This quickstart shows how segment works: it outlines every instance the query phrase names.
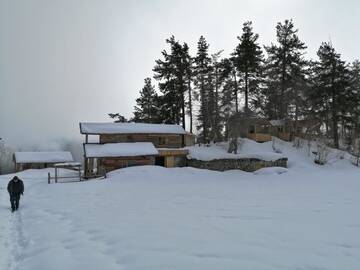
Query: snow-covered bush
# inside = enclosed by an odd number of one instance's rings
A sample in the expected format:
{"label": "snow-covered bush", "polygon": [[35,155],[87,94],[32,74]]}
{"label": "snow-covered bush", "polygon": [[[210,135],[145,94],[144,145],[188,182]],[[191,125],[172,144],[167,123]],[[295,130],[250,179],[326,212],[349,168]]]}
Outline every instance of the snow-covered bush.
{"label": "snow-covered bush", "polygon": [[304,143],[303,139],[299,138],[300,137],[295,137],[293,143],[293,147],[298,148],[296,149],[302,148]]}
{"label": "snow-covered bush", "polygon": [[326,164],[327,163],[327,159],[330,151],[329,149],[323,141],[318,141],[317,144],[317,150],[314,162],[317,164],[322,165]]}
{"label": "snow-covered bush", "polygon": [[311,154],[311,150],[313,143],[313,141],[309,139],[307,139],[307,151],[309,158]]}
{"label": "snow-covered bush", "polygon": [[244,144],[245,140],[242,138],[235,138],[233,139],[229,142],[228,151],[226,152],[231,153],[238,154]]}
{"label": "snow-covered bush", "polygon": [[238,152],[240,152],[245,142],[244,138],[238,138],[237,142],[237,146]]}
{"label": "snow-covered bush", "polygon": [[275,153],[282,153],[281,147],[280,144],[280,140],[278,138],[274,137],[272,137],[272,148]]}

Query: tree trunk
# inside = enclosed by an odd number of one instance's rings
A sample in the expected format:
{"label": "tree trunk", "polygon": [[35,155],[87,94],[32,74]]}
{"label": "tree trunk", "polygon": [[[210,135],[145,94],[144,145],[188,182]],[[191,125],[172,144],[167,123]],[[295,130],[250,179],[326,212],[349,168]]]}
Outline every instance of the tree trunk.
{"label": "tree trunk", "polygon": [[248,72],[246,67],[245,76],[245,113],[248,113]]}
{"label": "tree trunk", "polygon": [[184,130],[186,129],[185,114],[185,102],[184,91],[181,96],[182,102],[182,125]]}
{"label": "tree trunk", "polygon": [[205,103],[205,99],[204,78],[202,78],[201,81],[201,101],[202,109],[203,125],[203,143],[206,143],[207,139],[207,120],[208,115],[207,110],[207,104]]}
{"label": "tree trunk", "polygon": [[[338,149],[339,149],[339,145],[338,126],[337,110],[336,97],[336,92],[334,84],[335,79],[333,74],[331,80],[332,98],[332,105],[331,103],[332,116],[333,131],[334,147]],[[335,70],[335,66],[333,69]]]}
{"label": "tree trunk", "polygon": [[333,112],[333,130],[334,146],[335,148],[339,149],[339,142],[338,129],[337,124],[338,126],[338,121],[337,119],[336,112]]}
{"label": "tree trunk", "polygon": [[292,133],[293,133],[292,135],[290,131],[290,140],[291,140],[295,139],[292,137],[296,136],[298,124],[299,109],[298,100],[298,90],[296,87],[295,94],[295,118],[294,129]]}
{"label": "tree trunk", "polygon": [[238,113],[239,112],[238,107],[239,109],[238,98],[238,87],[236,75],[236,70],[233,71],[234,80],[234,84],[235,90],[234,88],[235,99],[236,113]]}
{"label": "tree trunk", "polygon": [[216,67],[215,72],[215,107],[215,123],[214,125],[216,129],[215,134],[215,139],[217,142],[220,138],[219,121],[219,114],[218,97],[219,97],[218,92],[218,87],[219,89],[218,82],[218,70]]}
{"label": "tree trunk", "polygon": [[285,113],[287,110],[286,105],[284,101],[285,90],[286,86],[286,61],[287,55],[286,44],[284,44],[283,59],[282,64],[281,85],[280,104],[280,117],[281,119],[285,118]]}
{"label": "tree trunk", "polygon": [[188,82],[188,87],[189,103],[189,109],[190,125],[190,131],[192,134],[193,130],[193,122],[192,105],[192,98],[191,81],[189,77]]}

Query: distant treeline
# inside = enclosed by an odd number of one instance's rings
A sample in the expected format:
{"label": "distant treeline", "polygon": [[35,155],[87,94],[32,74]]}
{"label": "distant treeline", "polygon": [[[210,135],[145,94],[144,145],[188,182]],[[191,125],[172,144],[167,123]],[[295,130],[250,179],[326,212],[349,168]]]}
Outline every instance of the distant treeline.
{"label": "distant treeline", "polygon": [[330,42],[323,42],[318,49],[316,60],[305,59],[306,45],[300,38],[292,20],[286,20],[276,25],[276,42],[262,48],[258,43],[258,34],[253,32],[252,22],[244,22],[241,34],[238,38],[238,44],[228,57],[224,57],[221,51],[211,54],[205,37],[201,36],[198,41],[196,56],[190,55],[187,43],[182,43],[173,36],[166,40],[170,50],[163,50],[153,69],[155,79],[159,91],[156,90],[150,78],[145,78],[145,84],[136,103],[133,121],[156,123],[177,123],[193,131],[193,125],[198,131],[199,137],[202,141],[219,140],[223,138],[224,126],[230,116],[239,112],[250,112],[269,119],[288,119],[293,120],[312,119],[322,123],[325,136],[332,140],[334,147],[338,148],[340,139],[351,144],[355,138],[359,137],[360,87],[360,63],[357,59],[351,63],[344,62]]}

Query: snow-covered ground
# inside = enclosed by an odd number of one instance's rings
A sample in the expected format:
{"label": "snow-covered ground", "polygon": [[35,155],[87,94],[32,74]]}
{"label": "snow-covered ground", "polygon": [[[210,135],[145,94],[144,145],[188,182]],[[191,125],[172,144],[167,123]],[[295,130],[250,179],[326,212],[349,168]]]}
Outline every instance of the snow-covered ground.
{"label": "snow-covered ground", "polygon": [[[333,152],[328,165],[322,166],[315,165],[312,157],[308,157],[305,148],[298,150],[286,143],[279,143],[278,147],[289,159],[289,169],[269,168],[253,173],[237,171],[218,172],[187,168],[168,169],[154,166],[134,167],[111,172],[108,179],[83,182],[62,183],[47,185],[46,170],[31,170],[18,174],[25,182],[25,195],[22,199],[19,211],[11,214],[6,189],[10,175],[0,176],[0,269],[8,270],[61,269],[75,270],[148,269],[188,269],[264,269],[282,270],[297,269],[360,270],[360,170],[339,154]],[[261,145],[265,151],[272,151],[271,143]]]}

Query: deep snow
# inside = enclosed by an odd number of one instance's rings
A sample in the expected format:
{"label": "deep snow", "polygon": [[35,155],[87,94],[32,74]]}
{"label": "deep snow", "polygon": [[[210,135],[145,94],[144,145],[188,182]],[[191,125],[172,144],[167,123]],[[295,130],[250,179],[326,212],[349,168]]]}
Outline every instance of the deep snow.
{"label": "deep snow", "polygon": [[[322,166],[314,165],[312,156],[308,157],[306,149],[296,149],[287,143],[279,143],[282,153],[289,157],[289,169],[282,170],[271,168],[253,173],[237,171],[218,172],[188,168],[177,168],[169,169],[152,166],[134,167],[120,170],[110,173],[108,179],[69,183],[47,184],[46,170],[31,170],[18,174],[24,180],[26,190],[18,212],[11,214],[5,187],[11,175],[0,176],[0,269],[19,270],[48,269],[92,270],[101,269],[207,269],[299,269],[360,270],[360,170],[338,153],[332,153],[329,164]],[[271,143],[261,145],[266,151],[271,149]]]}

